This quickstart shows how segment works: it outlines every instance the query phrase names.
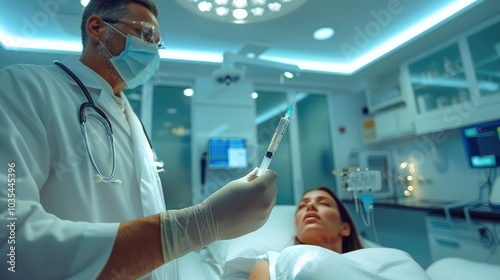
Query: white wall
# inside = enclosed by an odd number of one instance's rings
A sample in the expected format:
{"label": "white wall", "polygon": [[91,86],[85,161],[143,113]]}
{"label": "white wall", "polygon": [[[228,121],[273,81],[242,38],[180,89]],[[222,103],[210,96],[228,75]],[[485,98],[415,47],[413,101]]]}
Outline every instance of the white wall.
{"label": "white wall", "polygon": [[[334,165],[336,169],[345,167],[349,167],[349,156],[352,151],[364,148],[364,144],[362,140],[361,131],[362,109],[365,105],[366,101],[365,96],[361,94],[355,95],[347,95],[339,94],[329,96],[329,107],[332,117],[331,129],[332,133],[334,157]],[[341,127],[345,128],[344,132],[339,131]],[[341,195],[341,191],[337,190],[337,194]],[[337,181],[337,186],[341,186],[341,184]]]}

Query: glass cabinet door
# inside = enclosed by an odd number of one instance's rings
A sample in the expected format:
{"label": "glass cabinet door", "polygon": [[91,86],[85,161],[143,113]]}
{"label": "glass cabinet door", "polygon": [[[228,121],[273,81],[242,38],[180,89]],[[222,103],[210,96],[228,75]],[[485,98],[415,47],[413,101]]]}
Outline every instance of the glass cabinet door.
{"label": "glass cabinet door", "polygon": [[165,172],[160,172],[159,175],[162,183],[165,201],[167,209],[178,209],[191,205],[192,197],[192,191],[191,172],[192,168],[191,155],[191,98],[184,95],[184,91],[185,87],[179,87],[163,85],[157,85],[153,87],[152,118],[152,126],[151,141],[159,160],[163,161],[165,165]]}
{"label": "glass cabinet door", "polygon": [[458,44],[454,44],[410,65],[409,64],[410,79],[413,90],[418,113],[420,114],[439,109],[466,101],[470,99],[469,87],[464,70],[459,50]]}
{"label": "glass cabinet door", "polygon": [[500,23],[497,23],[472,35],[467,38],[474,66],[480,97],[486,97],[491,95],[500,96]]}

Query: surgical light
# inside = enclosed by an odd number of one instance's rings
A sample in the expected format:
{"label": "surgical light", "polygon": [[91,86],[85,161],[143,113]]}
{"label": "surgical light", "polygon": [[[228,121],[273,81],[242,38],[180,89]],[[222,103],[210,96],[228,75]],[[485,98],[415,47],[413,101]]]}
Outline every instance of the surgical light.
{"label": "surgical light", "polygon": [[196,14],[213,20],[232,23],[236,23],[240,24],[258,22],[270,20],[278,18],[287,14],[303,5],[308,0],[205,0],[201,1],[195,0],[175,0],[180,4],[190,11]]}
{"label": "surgical light", "polygon": [[90,1],[91,0],[81,0],[80,2],[83,7],[86,7]]}

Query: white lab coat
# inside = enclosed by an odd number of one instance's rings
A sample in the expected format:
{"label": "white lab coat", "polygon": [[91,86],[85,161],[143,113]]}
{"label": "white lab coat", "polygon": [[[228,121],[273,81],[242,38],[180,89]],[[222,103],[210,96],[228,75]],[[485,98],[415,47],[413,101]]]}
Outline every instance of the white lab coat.
{"label": "white lab coat", "polygon": [[[0,147],[1,151],[0,176],[0,221],[0,255],[2,260],[15,249],[15,272],[8,271],[9,264],[2,261],[0,279],[95,279],[106,263],[111,252],[120,222],[126,221],[164,211],[165,205],[159,177],[154,170],[151,151],[139,123],[123,93],[125,113],[115,101],[110,85],[92,70],[84,65],[74,56],[63,61],[85,84],[98,107],[104,111],[112,124],[115,138],[117,160],[115,178],[122,181],[122,186],[92,182],[95,172],[87,154],[78,118],[78,111],[81,104],[87,101],[77,84],[61,69],[55,65],[44,66],[24,65],[11,66],[0,71]],[[8,163],[15,163],[15,192],[7,187]],[[166,279],[165,266],[147,277],[153,279]],[[15,206],[7,210],[8,196],[11,192],[15,194]],[[15,230],[5,226],[11,222],[15,223]],[[127,277],[117,270],[116,277]],[[93,153],[98,156],[103,153],[97,150]],[[174,262],[171,269],[175,270]]]}

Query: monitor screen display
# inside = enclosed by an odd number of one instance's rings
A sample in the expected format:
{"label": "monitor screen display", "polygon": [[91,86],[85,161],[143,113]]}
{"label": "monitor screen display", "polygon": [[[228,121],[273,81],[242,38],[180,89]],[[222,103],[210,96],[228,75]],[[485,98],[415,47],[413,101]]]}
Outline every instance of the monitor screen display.
{"label": "monitor screen display", "polygon": [[498,120],[461,128],[461,134],[467,157],[470,167],[477,168],[483,168],[500,166],[500,120]]}
{"label": "monitor screen display", "polygon": [[248,168],[248,153],[247,149],[246,140],[242,138],[210,138],[208,145],[208,162],[210,168]]}

